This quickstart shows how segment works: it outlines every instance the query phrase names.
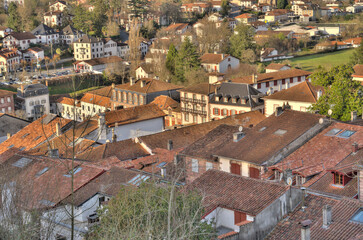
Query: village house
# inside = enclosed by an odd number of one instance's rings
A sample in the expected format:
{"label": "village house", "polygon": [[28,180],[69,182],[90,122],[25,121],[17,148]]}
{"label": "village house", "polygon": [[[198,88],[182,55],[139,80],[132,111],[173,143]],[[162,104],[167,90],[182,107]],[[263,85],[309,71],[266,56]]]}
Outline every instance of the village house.
{"label": "village house", "polygon": [[275,114],[267,118],[251,128],[222,125],[205,135],[182,151],[179,155],[185,161],[186,175],[186,182],[189,183],[211,168],[247,177],[259,179],[267,171],[267,167],[271,166],[279,162],[289,155],[318,133],[329,125],[328,121],[319,123],[320,116],[309,113],[299,112],[280,108]]}
{"label": "village house", "polygon": [[291,67],[289,65],[276,63],[270,63],[269,65],[265,67],[265,72],[267,73],[280,71],[285,70],[291,69]]}
{"label": "village house", "polygon": [[247,84],[240,84],[234,83],[224,82],[219,85],[216,85],[215,92],[216,93],[212,94],[209,102],[210,114],[209,119],[214,120],[241,113],[257,110],[263,112],[263,99],[262,101],[263,94]]}
{"label": "village house", "polygon": [[228,54],[205,53],[205,54],[200,57],[202,67],[208,72],[215,72],[224,73],[239,66],[240,60]]}
{"label": "village house", "polygon": [[298,111],[307,112],[311,106],[317,102],[324,92],[324,88],[320,86],[315,86],[311,83],[306,81],[301,83],[290,88],[279,91],[271,95],[264,97],[264,101],[265,107],[264,112],[267,117],[271,115],[275,112],[278,107],[288,106],[290,109]]}
{"label": "village house", "polygon": [[58,27],[62,26],[63,23],[64,13],[60,11],[50,11],[44,14],[44,24],[51,27]]}
{"label": "village house", "polygon": [[104,44],[102,39],[93,37],[86,35],[84,35],[73,44],[74,48],[74,57],[76,61],[90,60],[91,59],[98,58],[102,58],[104,55]]}
{"label": "village house", "polygon": [[155,79],[148,78],[144,78],[136,81],[134,78],[131,78],[129,83],[117,85],[114,87],[112,95],[112,107],[113,109],[134,107],[151,103],[157,96],[163,95],[171,97],[173,99],[179,100],[179,93],[176,91],[183,87]]}
{"label": "village house", "polygon": [[43,60],[44,58],[44,50],[42,48],[36,47],[32,47],[22,51],[23,59],[24,61],[31,62],[31,61],[35,62],[39,62]]}
{"label": "village house", "polygon": [[239,78],[231,79],[232,82],[239,83],[247,83],[249,84],[259,91],[265,94],[267,93],[271,94],[275,92],[279,91],[283,89],[287,89],[300,83],[306,81],[310,81],[310,78],[311,72],[306,71],[298,69],[289,69],[287,70],[258,74]]}
{"label": "village house", "polygon": [[17,96],[22,102],[22,110],[24,110],[26,119],[31,120],[37,119],[45,114],[49,114],[50,112],[49,92],[48,87],[42,84],[32,84],[24,86],[24,84],[20,84],[22,85],[17,89]]}
{"label": "village house", "polygon": [[363,65],[359,64],[358,64],[353,67],[354,71],[353,75],[352,73],[353,80],[360,81],[363,86]]}
{"label": "village house", "polygon": [[87,60],[80,60],[73,63],[74,67],[74,70],[78,72],[86,72],[101,73],[105,71],[108,68],[112,69],[112,68],[116,69],[120,68],[120,64],[125,64],[121,57],[115,56],[109,56],[111,57],[94,58]]}
{"label": "village house", "polygon": [[340,41],[325,41],[327,42],[318,43],[315,47],[316,49],[321,51],[334,50],[338,50],[345,49],[349,48],[348,43]]}
{"label": "village house", "polygon": [[293,56],[291,56],[283,54],[279,54],[277,50],[274,48],[264,48],[261,50],[260,57],[260,61],[263,62],[278,60],[293,58]]}
{"label": "village house", "polygon": [[62,12],[66,10],[68,7],[66,2],[61,0],[58,0],[53,3],[49,5],[49,10],[52,11],[58,11]]}
{"label": "village house", "polygon": [[[4,113],[0,113],[0,144],[25,127],[29,124],[29,122],[11,115]],[[1,104],[1,100],[0,102],[0,109],[1,109],[5,108],[3,107],[4,105],[6,110],[11,104],[8,103]],[[6,91],[4,90],[0,90],[0,96],[8,97],[7,93],[6,92],[3,96],[3,91]],[[13,97],[13,93],[11,93],[11,98]]]}
{"label": "village house", "polygon": [[105,57],[114,56],[118,56],[117,46],[117,42],[114,41],[110,38],[105,38],[104,40],[103,38],[104,46],[104,55]]}
{"label": "village house", "polygon": [[250,240],[259,239],[263,239],[275,226],[282,219],[300,203],[302,193],[300,189],[249,178],[216,170],[209,170],[187,186],[187,190],[194,190],[200,192],[205,198],[203,205],[205,209],[205,214],[202,221],[210,223],[217,229],[218,239],[231,239],[235,240],[242,239]]}
{"label": "village house", "polygon": [[352,38],[343,40],[344,43],[348,44],[349,48],[350,47],[356,48],[360,46],[362,41],[362,37],[355,37],[357,38]]}
{"label": "village house", "polygon": [[16,71],[20,64],[20,56],[17,51],[16,49],[2,49],[4,50],[0,50],[0,74],[4,75],[10,72]]}
{"label": "village house", "polygon": [[246,8],[251,9],[253,5],[257,3],[257,1],[255,0],[235,0],[231,1],[231,2],[237,5],[243,7],[241,8]]}
{"label": "village house", "polygon": [[235,17],[236,20],[241,23],[246,24],[253,22],[256,22],[257,21],[257,17],[255,15],[248,13],[244,13],[240,15]]}
{"label": "village house", "polygon": [[252,9],[255,11],[265,13],[271,11],[272,7],[271,5],[262,3],[260,3],[252,5]]}
{"label": "village house", "polygon": [[169,97],[167,96],[161,95],[157,97],[150,103],[156,105],[166,114],[165,119],[165,128],[172,128],[176,126],[181,126],[182,124],[182,116],[181,112],[180,103]]}
{"label": "village house", "polygon": [[293,31],[278,31],[269,30],[265,31],[256,31],[255,37],[254,35],[256,41],[266,40],[271,37],[273,36],[277,36],[281,35],[285,37],[286,38],[291,39],[293,34]]}
{"label": "village house", "polygon": [[37,43],[37,39],[32,33],[28,32],[12,32],[3,39],[3,43],[5,47],[10,48],[19,48],[22,50],[24,50],[30,47],[30,44],[35,44]]}
{"label": "village house", "polygon": [[110,98],[102,96],[97,95],[92,93],[87,93],[80,99],[79,104],[80,102],[79,110],[75,112],[79,112],[81,116],[80,115],[81,119],[86,120],[98,114],[111,110],[111,103]]}
{"label": "village house", "polygon": [[117,42],[117,49],[118,53],[117,55],[124,59],[127,59],[129,54],[129,47],[127,43],[125,43]]}
{"label": "village house", "polygon": [[136,72],[136,80],[138,80],[144,78],[153,78],[157,79],[153,71],[153,68],[151,64],[142,64],[135,70]]}
{"label": "village house", "polygon": [[14,104],[14,94],[16,93],[9,91],[0,89],[0,114],[3,113],[9,113],[9,114],[14,112],[15,111]]}
{"label": "village house", "polygon": [[58,103],[57,105],[58,111],[61,117],[67,119],[75,120],[77,121],[81,121],[82,119],[81,105],[80,102],[74,99],[66,97],[61,97],[63,98],[58,99]]}
{"label": "village house", "polygon": [[51,28],[46,25],[42,24],[41,24],[33,30],[32,31],[31,33],[37,38],[37,43],[44,44],[54,44],[59,43],[59,33],[55,32],[55,30]]}
{"label": "village house", "polygon": [[181,8],[181,12],[186,13],[193,13],[202,14],[208,11],[211,7],[211,5],[207,2],[196,2],[192,3],[188,3],[182,4]]}
{"label": "village house", "polygon": [[0,26],[0,37],[4,38],[4,37],[14,31],[12,29],[8,27]]}
{"label": "village house", "polygon": [[70,25],[68,25],[60,31],[60,35],[59,38],[61,43],[70,45],[72,44],[85,35],[84,33],[76,29]]}
{"label": "village house", "polygon": [[176,24],[172,24],[165,28],[165,31],[169,33],[170,34],[179,34],[179,35],[183,34],[189,29],[189,25],[186,23],[174,23]]}
{"label": "village house", "polygon": [[275,9],[265,13],[265,22],[271,23],[280,22],[284,22],[288,21],[290,16],[293,16],[293,12],[287,9]]}
{"label": "village house", "polygon": [[204,83],[193,85],[180,90],[180,103],[182,114],[182,121],[183,125],[204,123],[210,121],[209,116],[211,116],[209,106],[210,97],[215,91],[216,86],[214,84]]}

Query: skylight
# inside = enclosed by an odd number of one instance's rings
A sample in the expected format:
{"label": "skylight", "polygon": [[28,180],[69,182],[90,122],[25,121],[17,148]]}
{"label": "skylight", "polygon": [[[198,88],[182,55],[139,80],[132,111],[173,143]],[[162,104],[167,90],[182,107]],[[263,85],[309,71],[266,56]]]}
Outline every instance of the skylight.
{"label": "skylight", "polygon": [[41,139],[41,136],[37,136],[34,140],[35,141],[39,139],[40,137]]}
{"label": "skylight", "polygon": [[343,130],[335,128],[329,131],[324,135],[328,136],[334,136]]}
{"label": "skylight", "polygon": [[263,127],[259,129],[259,132],[261,132],[265,130],[266,128],[267,127]]}
{"label": "skylight", "polygon": [[166,162],[163,162],[159,164],[158,163],[157,167],[160,168],[164,167],[166,164]]}
{"label": "skylight", "polygon": [[133,178],[129,181],[128,182],[128,183],[138,186],[143,182],[150,178],[149,176],[141,175],[139,174]]}
{"label": "skylight", "polygon": [[74,175],[80,171],[82,170],[82,168],[77,166],[78,167],[76,167],[72,170],[69,171],[68,174],[63,175],[66,177],[71,177],[72,173],[73,170],[73,175]]}
{"label": "skylight", "polygon": [[363,208],[360,208],[357,212],[351,219],[352,221],[357,222],[363,224]]}
{"label": "skylight", "polygon": [[50,168],[46,167],[44,168],[37,173],[36,172],[36,177],[38,177],[45,173],[47,170],[48,172],[48,169]]}
{"label": "skylight", "polygon": [[56,203],[54,203],[48,200],[44,199],[43,199],[39,201],[40,203],[46,206],[52,206]]}
{"label": "skylight", "polygon": [[338,137],[345,138],[350,138],[355,132],[356,131],[346,130],[344,131],[338,135]]}
{"label": "skylight", "polygon": [[17,167],[22,168],[26,166],[31,162],[32,162],[32,159],[26,158],[24,157],[20,159],[16,162],[11,165]]}
{"label": "skylight", "polygon": [[274,134],[276,135],[280,135],[280,136],[284,135],[287,131],[288,130],[279,129],[275,131]]}
{"label": "skylight", "polygon": [[13,144],[9,146],[8,145],[8,149],[12,148],[13,146],[14,148],[14,144]]}

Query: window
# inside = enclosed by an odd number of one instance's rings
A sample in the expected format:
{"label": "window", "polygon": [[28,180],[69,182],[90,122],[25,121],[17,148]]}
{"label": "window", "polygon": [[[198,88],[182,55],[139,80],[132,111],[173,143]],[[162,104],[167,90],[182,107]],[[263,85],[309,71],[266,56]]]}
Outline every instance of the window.
{"label": "window", "polygon": [[199,171],[198,167],[199,169],[199,163],[197,159],[192,159],[192,172],[194,172],[198,173]]}
{"label": "window", "polygon": [[300,111],[305,112],[306,112],[306,107],[300,107]]}
{"label": "window", "polygon": [[206,171],[207,171],[211,169],[213,169],[213,163],[209,162],[206,162]]}
{"label": "window", "polygon": [[335,128],[331,130],[326,133],[325,136],[334,136],[343,130]]}
{"label": "window", "polygon": [[267,89],[269,86],[269,82],[266,82],[265,84]]}
{"label": "window", "polygon": [[231,115],[235,115],[236,114],[236,110],[231,110]]}
{"label": "window", "polygon": [[193,123],[197,123],[198,121],[198,116],[197,115],[193,115]]}
{"label": "window", "polygon": [[351,219],[352,221],[357,222],[363,224],[363,208],[360,208],[353,216]]}
{"label": "window", "polygon": [[228,102],[228,97],[224,97],[224,102]]}
{"label": "window", "polygon": [[228,112],[227,113],[227,109],[223,109],[223,113],[222,114],[223,116],[227,116]]}
{"label": "window", "polygon": [[74,167],[72,171],[71,169],[67,174],[63,175],[66,177],[71,177],[72,172],[73,172],[73,176],[74,175],[83,169],[81,168],[83,167],[76,166],[78,167]]}
{"label": "window", "polygon": [[234,212],[234,223],[235,225],[242,222],[246,220],[246,214],[241,212],[235,211]]}
{"label": "window", "polygon": [[339,185],[343,185],[343,175],[338,173],[334,173],[334,184]]}
{"label": "window", "polygon": [[275,131],[274,134],[276,135],[280,135],[280,136],[284,135],[287,131],[288,130],[279,129]]}
{"label": "window", "polygon": [[232,98],[232,103],[236,103],[236,98]]}
{"label": "window", "polygon": [[290,83],[293,83],[293,78],[290,78]]}
{"label": "window", "polygon": [[257,86],[258,89],[261,89],[261,83],[258,83]]}
{"label": "window", "polygon": [[355,132],[356,131],[346,130],[344,131],[338,135],[338,137],[345,138],[350,138]]}
{"label": "window", "polygon": [[298,76],[298,82],[301,82],[301,76]]}
{"label": "window", "polygon": [[215,115],[219,115],[219,109],[217,108],[213,108],[213,114]]}
{"label": "window", "polygon": [[4,103],[4,98],[1,98],[1,103]]}
{"label": "window", "polygon": [[8,110],[9,113],[10,111],[11,113],[12,109],[9,105]]}
{"label": "window", "polygon": [[186,113],[184,115],[184,120],[187,122],[189,122],[189,115],[190,114]]}
{"label": "window", "polygon": [[282,79],[282,84],[285,84],[285,79]]}
{"label": "window", "polygon": [[278,81],[276,80],[274,80],[274,86],[277,86]]}
{"label": "window", "polygon": [[132,103],[132,95],[133,94],[129,93],[128,98],[128,103]]}

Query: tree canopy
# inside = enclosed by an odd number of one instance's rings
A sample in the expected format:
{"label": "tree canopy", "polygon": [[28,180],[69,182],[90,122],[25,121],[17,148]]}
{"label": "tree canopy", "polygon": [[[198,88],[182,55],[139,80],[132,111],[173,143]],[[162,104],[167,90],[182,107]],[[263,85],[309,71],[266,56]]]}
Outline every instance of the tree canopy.
{"label": "tree canopy", "polygon": [[186,81],[185,80],[185,73],[190,70],[193,69],[198,69],[200,66],[200,61],[198,53],[196,47],[190,40],[188,37],[186,37],[180,47],[175,63],[175,74],[178,80],[182,82]]}
{"label": "tree canopy", "polygon": [[230,39],[230,54],[238,58],[242,58],[242,54],[245,50],[250,49],[254,50],[255,48],[255,44],[253,43],[254,39],[254,29],[250,26],[243,24],[238,24],[235,29],[235,33],[237,33],[238,34],[233,34]]}

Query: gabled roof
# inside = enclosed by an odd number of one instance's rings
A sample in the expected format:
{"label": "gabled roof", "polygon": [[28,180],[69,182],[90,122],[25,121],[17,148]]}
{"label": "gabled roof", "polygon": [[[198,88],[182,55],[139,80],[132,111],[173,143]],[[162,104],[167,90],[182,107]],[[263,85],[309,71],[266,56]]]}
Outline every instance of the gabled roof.
{"label": "gabled roof", "polygon": [[78,39],[76,43],[97,43],[102,42],[102,39],[101,39],[94,37],[86,35],[83,36],[79,39]]}
{"label": "gabled roof", "polygon": [[[288,70],[273,72],[267,73],[257,74],[257,83],[268,82],[276,80],[289,79],[295,77],[304,76],[308,76],[312,74],[311,72],[306,71],[298,69],[288,69]],[[254,84],[252,75],[239,78],[231,79],[232,82]]]}
{"label": "gabled roof", "polygon": [[[132,92],[145,93],[153,93],[157,92],[170,91],[180,89],[183,87],[169,83],[159,80],[148,78],[144,78],[139,80],[138,80],[132,85],[129,83],[117,85],[116,84],[115,89],[120,89],[127,90]],[[144,86],[142,88],[142,82],[144,82]]]}
{"label": "gabled roof", "polygon": [[146,104],[148,105],[144,105],[133,107],[117,110],[110,111],[105,113],[105,118],[107,126],[112,127],[116,124],[120,125],[124,125],[132,123],[139,122],[156,118],[164,117],[166,115],[159,107],[154,104]]}
{"label": "gabled roof", "polygon": [[234,18],[238,19],[242,19],[242,18],[246,19],[256,17],[252,14],[248,13],[244,13],[244,14],[239,15]]}
{"label": "gabled roof", "polygon": [[[195,93],[204,95],[208,95],[214,93],[215,91],[216,86],[214,84],[204,83],[198,83],[200,84],[195,84],[185,88],[181,89],[180,92]],[[181,97],[183,97],[182,95]]]}
{"label": "gabled roof", "polygon": [[30,124],[29,122],[19,118],[6,114],[2,114],[4,113],[0,114],[0,137],[5,136],[9,133],[12,135],[13,135],[25,127]]}
{"label": "gabled roof", "polygon": [[354,74],[351,76],[356,77],[363,77],[363,64],[358,64],[353,67],[354,71]]}
{"label": "gabled roof", "polygon": [[228,54],[218,54],[210,53],[206,53],[200,57],[201,63],[204,64],[218,64],[228,57],[233,57]]}
{"label": "gabled roof", "polygon": [[92,93],[87,93],[81,98],[80,102],[82,103],[82,102],[95,105],[101,106],[107,108],[111,108],[111,100],[110,98],[97,95],[96,95]]}
{"label": "gabled roof", "polygon": [[17,148],[23,150],[28,150],[33,148],[55,136],[56,130],[56,124],[59,123],[61,129],[67,129],[68,125],[71,121],[71,120],[60,118],[53,114],[49,114],[44,116],[28,125],[19,131],[15,134],[9,139],[0,144],[0,154],[11,148]]}
{"label": "gabled roof", "polygon": [[[19,57],[19,53],[18,55],[17,50],[13,49],[3,49],[1,50],[0,51],[0,57],[7,59],[16,58],[14,57]],[[4,92],[8,92],[4,90],[0,90],[0,95],[1,97],[1,92],[6,93]]]}
{"label": "gabled roof", "polygon": [[49,5],[51,6],[58,3],[65,5],[67,5],[67,3],[66,2],[61,0],[58,0],[53,3]]}
{"label": "gabled roof", "polygon": [[62,29],[62,34],[65,35],[80,35],[84,33],[74,28],[73,26],[69,25],[67,26],[66,27]]}
{"label": "gabled roof", "polygon": [[195,190],[200,191],[204,198],[203,204],[207,213],[217,207],[223,207],[245,213],[249,215],[256,216],[263,210],[284,194],[289,188],[288,186],[273,183],[261,180],[240,176],[222,171],[214,170],[209,170],[199,177],[186,187],[187,190]]}
{"label": "gabled roof", "polygon": [[324,88],[320,86],[316,86],[312,85],[312,83],[305,81],[301,83],[290,88],[279,91],[269,96],[265,97],[265,99],[289,101],[311,103],[316,103],[318,98],[317,97],[317,92],[320,91],[322,92],[320,93],[324,93]]}
{"label": "gabled roof", "polygon": [[32,31],[31,33],[35,35],[49,35],[56,34],[56,33],[53,28],[51,28],[46,25],[42,23],[40,25],[33,30]]}
{"label": "gabled roof", "polygon": [[289,65],[277,63],[270,63],[269,65],[265,67],[265,69],[278,70],[282,69],[284,67]]}
{"label": "gabled roof", "polygon": [[11,33],[7,36],[6,37],[12,36],[13,37],[17,40],[21,40],[36,39],[36,38],[32,33],[28,32],[13,32]]}
{"label": "gabled roof", "polygon": [[4,90],[0,89],[0,97],[3,97],[12,96],[16,94],[15,92]]}
{"label": "gabled roof", "polygon": [[114,63],[123,62],[123,59],[117,56],[108,56],[110,57],[96,58],[88,60],[84,60],[78,61],[72,64],[74,64],[75,65],[81,63],[85,63],[91,66],[95,66],[100,65]]}
{"label": "gabled roof", "polygon": [[181,30],[187,27],[188,27],[188,23],[174,23],[176,24],[172,24],[165,28],[166,31],[176,31]]}
{"label": "gabled roof", "polygon": [[98,89],[87,92],[88,93],[89,93],[100,96],[111,98],[112,94],[112,86],[108,86]]}
{"label": "gabled roof", "polygon": [[157,105],[161,110],[168,110],[170,108],[174,110],[174,109],[178,109],[180,108],[180,104],[176,101],[169,97],[164,95],[161,95],[157,97],[150,103]]}

